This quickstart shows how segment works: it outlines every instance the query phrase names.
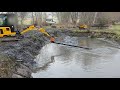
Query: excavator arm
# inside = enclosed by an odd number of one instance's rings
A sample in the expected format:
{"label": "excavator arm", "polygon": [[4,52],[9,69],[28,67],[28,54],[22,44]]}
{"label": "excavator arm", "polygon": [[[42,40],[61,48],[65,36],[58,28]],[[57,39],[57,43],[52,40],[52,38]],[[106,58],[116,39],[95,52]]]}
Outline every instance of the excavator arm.
{"label": "excavator arm", "polygon": [[51,37],[49,33],[44,30],[46,29],[40,28],[39,31],[49,37]]}
{"label": "excavator arm", "polygon": [[33,25],[29,26],[29,27],[25,29],[21,32],[19,33],[22,35],[27,32],[32,30],[36,30],[36,27]]}
{"label": "excavator arm", "polygon": [[19,33],[22,35],[25,33],[30,32],[28,31],[36,30],[44,34],[49,37],[50,37],[50,33],[49,35],[48,32],[44,31],[46,30],[42,28],[38,28],[34,26],[36,25],[32,25],[30,26],[21,32]]}

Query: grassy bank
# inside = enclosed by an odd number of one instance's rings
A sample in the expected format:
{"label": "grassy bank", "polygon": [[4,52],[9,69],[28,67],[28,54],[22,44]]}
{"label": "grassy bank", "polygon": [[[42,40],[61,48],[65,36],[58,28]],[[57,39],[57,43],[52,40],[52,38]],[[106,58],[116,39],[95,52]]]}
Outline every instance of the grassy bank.
{"label": "grassy bank", "polygon": [[[120,25],[115,25],[109,29],[98,29],[92,30],[94,29],[89,30],[89,32],[90,33],[92,33],[92,36],[96,37],[103,36],[101,35],[106,34],[108,38],[113,38],[117,40],[119,40],[120,38]],[[71,31],[74,33],[87,33],[88,31],[88,30],[84,30],[75,29]]]}

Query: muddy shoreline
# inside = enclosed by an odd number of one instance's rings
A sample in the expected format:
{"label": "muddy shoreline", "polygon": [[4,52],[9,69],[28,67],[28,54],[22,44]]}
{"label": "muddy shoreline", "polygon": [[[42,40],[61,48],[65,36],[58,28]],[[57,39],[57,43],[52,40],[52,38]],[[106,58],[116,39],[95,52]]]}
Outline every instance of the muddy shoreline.
{"label": "muddy shoreline", "polygon": [[[0,65],[0,77],[3,78],[32,78],[31,73],[35,71],[35,68],[38,68],[35,66],[36,64],[35,60],[34,62],[35,57],[39,54],[39,52],[43,46],[50,42],[49,41],[45,36],[40,33],[33,31],[30,32],[25,34],[24,36],[25,38],[19,41],[15,42],[7,42],[1,43],[0,48],[0,58],[1,56]],[[49,29],[47,29],[48,33],[57,37],[66,35],[71,36],[83,37],[100,38],[105,38],[109,40],[115,41],[120,44],[120,40],[115,38],[114,35],[115,34],[102,33],[82,32],[83,33],[74,32],[70,30],[61,30],[53,29],[55,30]]]}
{"label": "muddy shoreline", "polygon": [[34,32],[27,33],[25,36],[24,34],[25,38],[19,41],[13,42],[1,42],[0,49],[1,53],[0,51],[0,57],[2,57],[0,61],[0,77],[5,78],[32,78],[31,75],[32,72],[34,71],[35,63],[34,59],[37,54],[39,53],[40,49],[44,46],[46,42],[45,43],[44,37],[43,35],[39,33],[34,31]]}
{"label": "muddy shoreline", "polygon": [[109,33],[105,32],[91,32],[93,31],[87,32],[81,32],[69,30],[52,30],[52,32],[50,32],[56,36],[56,37],[59,36],[57,37],[65,35],[79,37],[84,37],[97,38],[104,38],[105,40],[109,40],[114,42],[118,42],[116,43],[120,44],[120,37],[119,39],[120,36],[119,36],[114,33],[111,33],[107,32]]}

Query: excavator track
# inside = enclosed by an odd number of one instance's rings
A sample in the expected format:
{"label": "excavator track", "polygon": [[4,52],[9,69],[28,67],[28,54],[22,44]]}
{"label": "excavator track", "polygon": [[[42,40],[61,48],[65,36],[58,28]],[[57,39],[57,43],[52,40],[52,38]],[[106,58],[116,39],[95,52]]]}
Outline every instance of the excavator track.
{"label": "excavator track", "polygon": [[22,39],[18,39],[15,37],[3,37],[5,38],[0,38],[0,42],[13,42],[21,40]]}

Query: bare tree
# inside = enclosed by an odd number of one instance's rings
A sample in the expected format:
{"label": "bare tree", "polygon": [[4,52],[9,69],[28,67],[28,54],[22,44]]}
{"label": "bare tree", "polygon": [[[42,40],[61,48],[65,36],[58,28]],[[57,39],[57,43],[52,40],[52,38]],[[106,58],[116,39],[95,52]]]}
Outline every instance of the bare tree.
{"label": "bare tree", "polygon": [[28,13],[29,12],[20,12],[18,13],[21,19],[20,22],[21,20],[21,28],[23,28],[23,21]]}
{"label": "bare tree", "polygon": [[[60,23],[69,23],[67,24],[71,23],[75,25],[79,22],[79,23],[83,24],[83,23],[87,24],[91,24],[93,21],[94,16],[94,12],[57,12],[56,15],[57,13],[57,17]],[[78,21],[78,22],[77,23],[77,21]]]}
{"label": "bare tree", "polygon": [[42,22],[45,22],[46,20],[46,15],[47,17],[46,12],[42,12]]}
{"label": "bare tree", "polygon": [[56,15],[58,19],[59,23],[61,23],[62,22],[61,17],[61,12],[56,12]]}
{"label": "bare tree", "polygon": [[35,18],[36,18],[35,22],[37,25],[41,25],[42,23],[42,12],[35,12]]}
{"label": "bare tree", "polygon": [[71,12],[57,12],[56,14],[59,21],[59,23],[67,24],[70,23],[70,18]]}
{"label": "bare tree", "polygon": [[94,19],[93,20],[93,24],[95,24],[95,22],[97,15],[98,12],[95,12]]}
{"label": "bare tree", "polygon": [[34,17],[34,12],[32,12],[32,24],[36,23],[35,22]]}
{"label": "bare tree", "polygon": [[77,23],[77,21],[79,17],[78,18],[79,14],[78,12],[71,12],[70,15],[71,21],[75,26]]}

